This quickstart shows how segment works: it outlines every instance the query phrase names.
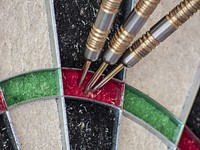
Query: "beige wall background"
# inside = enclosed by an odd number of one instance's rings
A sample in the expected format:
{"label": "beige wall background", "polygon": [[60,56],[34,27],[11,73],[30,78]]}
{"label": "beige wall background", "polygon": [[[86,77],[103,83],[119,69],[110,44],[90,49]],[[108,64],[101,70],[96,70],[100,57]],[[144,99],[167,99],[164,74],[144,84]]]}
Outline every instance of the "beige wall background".
{"label": "beige wall background", "polygon": [[[127,71],[127,75],[126,82],[142,91],[160,103],[178,117],[180,116],[185,100],[190,90],[197,68],[200,63],[200,13],[198,13],[163,43],[158,48],[154,50],[144,59],[135,66]],[[22,72],[52,67],[52,59],[50,49],[49,36],[47,22],[47,18],[44,0],[37,0],[33,1],[29,0],[0,0],[0,27],[0,56],[4,59],[0,59],[0,80]],[[38,101],[29,103],[16,107],[11,110],[11,114],[21,145],[22,149],[61,149],[60,145],[59,124],[58,120],[57,108],[55,100],[48,101]],[[147,150],[168,149],[159,139],[137,124],[122,116],[122,123],[119,141],[119,150],[134,149]],[[175,6],[180,1],[174,0],[163,1],[163,0],[141,31],[138,36],[139,37],[144,33],[157,21]],[[49,115],[52,121],[50,127],[45,121]],[[30,132],[27,139],[26,136],[27,132]],[[47,106],[50,109],[42,109]],[[22,129],[26,127],[26,132]],[[38,140],[42,138],[47,140]],[[38,123],[43,120],[42,124]]]}
{"label": "beige wall background", "polygon": [[29,0],[0,0],[0,40],[1,38],[0,45],[0,57],[1,55],[0,64],[0,80],[23,72],[53,67],[51,54],[50,47],[50,43],[48,29],[46,9],[44,0],[33,0],[35,1]]}
{"label": "beige wall background", "polygon": [[[51,54],[50,43],[48,28],[46,8],[45,4],[45,0],[0,0],[0,58],[0,80],[7,78],[14,75],[23,73],[29,71],[48,68],[53,68],[52,58]],[[22,150],[62,150],[61,133],[60,124],[59,120],[57,103],[55,99],[51,100],[40,100],[20,105],[12,108],[10,111],[11,116],[20,144]]]}

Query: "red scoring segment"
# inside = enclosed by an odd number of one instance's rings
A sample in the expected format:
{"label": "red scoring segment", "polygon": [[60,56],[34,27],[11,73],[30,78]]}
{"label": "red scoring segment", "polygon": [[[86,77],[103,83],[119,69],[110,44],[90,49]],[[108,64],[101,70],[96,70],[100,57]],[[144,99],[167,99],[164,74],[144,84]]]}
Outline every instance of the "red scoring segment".
{"label": "red scoring segment", "polygon": [[4,98],[3,93],[0,87],[0,114],[6,111],[7,109],[6,103]]}
{"label": "red scoring segment", "polygon": [[[121,82],[116,80],[111,80],[98,91],[94,93],[89,93],[88,95],[84,95],[83,92],[84,88],[89,80],[90,80],[93,74],[89,72],[88,72],[86,77],[81,88],[78,87],[79,80],[81,76],[81,70],[68,69],[64,68],[62,70],[63,85],[64,91],[64,95],[69,96],[75,96],[79,97],[88,98],[99,101],[114,105],[119,106],[117,107],[122,107],[122,103],[124,95],[124,83]],[[100,81],[102,78],[101,76]]]}
{"label": "red scoring segment", "polygon": [[178,146],[179,146],[180,150],[200,150],[200,140],[187,128],[189,127],[185,127],[182,135]]}

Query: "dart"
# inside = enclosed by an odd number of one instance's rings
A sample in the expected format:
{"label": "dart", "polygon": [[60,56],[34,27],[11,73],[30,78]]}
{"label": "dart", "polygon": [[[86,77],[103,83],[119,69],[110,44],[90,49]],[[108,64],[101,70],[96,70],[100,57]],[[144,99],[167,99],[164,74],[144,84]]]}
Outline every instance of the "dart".
{"label": "dart", "polygon": [[95,22],[92,27],[87,40],[86,47],[85,51],[84,52],[85,62],[82,69],[82,75],[79,82],[79,87],[81,87],[87,73],[89,69],[91,62],[96,61],[98,58],[100,54],[105,42],[108,35],[111,27],[115,18],[116,14],[117,13],[122,0],[103,0],[100,6],[100,9],[96,18]]}
{"label": "dart", "polygon": [[103,57],[104,62],[101,65],[88,83],[84,91],[86,95],[92,87],[96,82],[105,70],[106,69],[108,65],[112,65],[116,63],[126,49],[128,48],[136,34],[138,33],[155,9],[159,3],[161,1],[159,0],[140,0],[138,2],[133,10],[128,17],[125,22],[114,36],[111,41],[108,47],[108,49],[105,53]]}
{"label": "dart", "polygon": [[148,54],[155,48],[175,31],[184,23],[195,13],[200,9],[200,0],[184,0],[177,6],[165,16],[160,20],[145,34],[140,38],[126,51],[122,57],[122,62],[114,69],[100,82],[94,87],[92,91],[94,92],[104,85],[121,70],[125,67],[132,67]]}

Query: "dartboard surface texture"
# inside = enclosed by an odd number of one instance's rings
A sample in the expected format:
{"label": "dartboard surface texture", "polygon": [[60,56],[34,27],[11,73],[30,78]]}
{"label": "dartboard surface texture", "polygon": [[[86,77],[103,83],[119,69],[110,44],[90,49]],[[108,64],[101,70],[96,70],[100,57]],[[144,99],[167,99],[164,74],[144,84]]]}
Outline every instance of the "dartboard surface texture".
{"label": "dartboard surface texture", "polygon": [[[200,150],[200,92],[199,88],[200,82],[200,16],[198,12],[188,21],[147,56],[132,68],[123,70],[97,92],[86,95],[83,92],[84,87],[102,62],[102,53],[97,61],[93,62],[81,88],[77,87],[81,74],[81,69],[84,63],[84,52],[86,41],[99,9],[101,0],[37,0],[33,1],[27,0],[0,0],[0,69],[0,150],[107,150],[165,150],[170,149],[191,150]],[[138,34],[134,39],[134,41],[147,31],[160,19],[176,6],[180,1],[170,0],[161,2]],[[132,0],[123,0],[103,50],[107,50],[108,44],[114,35],[138,1]],[[108,67],[104,74],[108,74],[116,65]]]}

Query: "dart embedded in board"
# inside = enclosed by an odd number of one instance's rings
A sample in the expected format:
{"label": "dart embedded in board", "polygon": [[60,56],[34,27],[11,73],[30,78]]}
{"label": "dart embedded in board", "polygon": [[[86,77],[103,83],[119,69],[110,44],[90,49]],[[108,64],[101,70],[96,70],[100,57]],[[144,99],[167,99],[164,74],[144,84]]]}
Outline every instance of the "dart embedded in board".
{"label": "dart embedded in board", "polygon": [[128,48],[136,34],[138,33],[145,23],[149,17],[153,12],[157,6],[160,2],[160,0],[141,0],[140,2],[139,0],[132,12],[130,13],[125,22],[120,28],[116,34],[115,34],[110,43],[107,50],[103,56],[103,62],[91,79],[87,84],[85,88],[84,92],[86,95],[95,84],[103,73],[107,67],[108,65],[112,65],[116,64],[118,60],[126,49]]}
{"label": "dart embedded in board", "polygon": [[165,16],[160,20],[145,34],[135,42],[133,44],[123,55],[122,58],[121,63],[115,68],[101,81],[91,90],[94,92],[104,85],[121,70],[125,67],[132,67],[137,63],[155,48],[159,45],[160,42],[162,42],[181,26],[184,23],[195,13],[200,9],[200,0],[184,0],[177,6]]}
{"label": "dart embedded in board", "polygon": [[83,66],[82,73],[82,75],[79,82],[79,87],[81,87],[87,73],[89,69],[91,62],[96,61],[98,58],[101,52],[106,40],[114,20],[117,13],[122,0],[103,0],[100,6],[100,9],[96,18],[95,22],[92,27],[87,40],[86,47],[85,51],[84,52],[85,62]]}

